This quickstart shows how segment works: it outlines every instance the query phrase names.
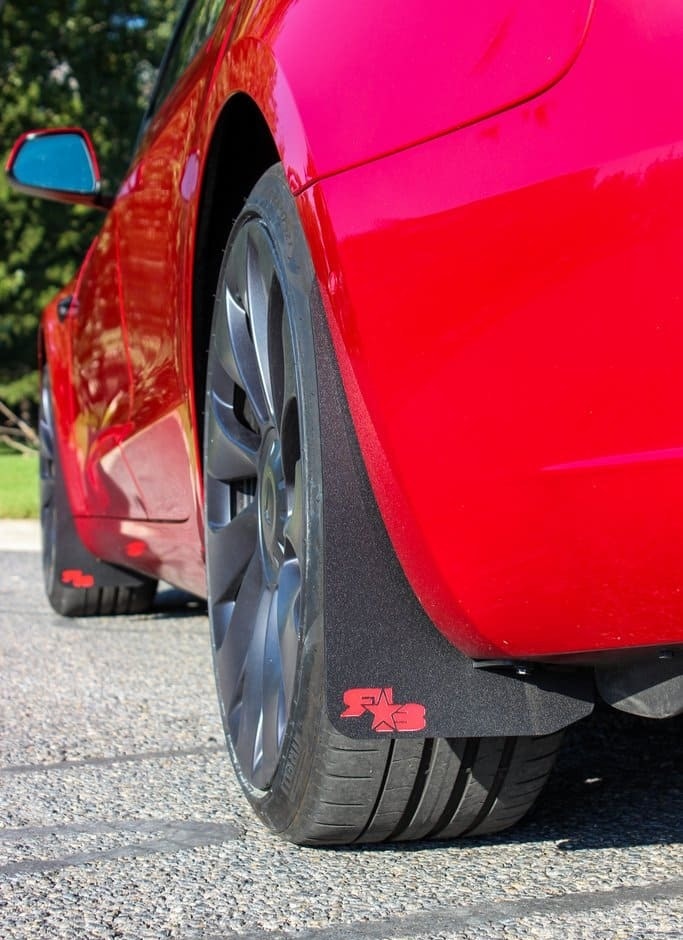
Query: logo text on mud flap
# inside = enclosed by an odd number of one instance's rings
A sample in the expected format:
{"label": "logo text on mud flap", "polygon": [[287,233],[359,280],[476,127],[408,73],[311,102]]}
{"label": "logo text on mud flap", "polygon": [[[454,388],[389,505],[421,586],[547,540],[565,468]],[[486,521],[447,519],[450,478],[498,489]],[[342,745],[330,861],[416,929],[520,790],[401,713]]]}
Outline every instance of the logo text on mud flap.
{"label": "logo text on mud flap", "polygon": [[340,718],[357,718],[368,712],[373,715],[372,730],[378,732],[415,732],[423,730],[426,725],[426,710],[423,705],[415,703],[396,704],[393,699],[393,688],[355,688],[344,691],[343,700],[346,709],[341,713]]}
{"label": "logo text on mud flap", "polygon": [[93,575],[84,573],[79,569],[69,569],[62,571],[61,578],[62,583],[78,588],[88,588],[94,586],[95,581]]}

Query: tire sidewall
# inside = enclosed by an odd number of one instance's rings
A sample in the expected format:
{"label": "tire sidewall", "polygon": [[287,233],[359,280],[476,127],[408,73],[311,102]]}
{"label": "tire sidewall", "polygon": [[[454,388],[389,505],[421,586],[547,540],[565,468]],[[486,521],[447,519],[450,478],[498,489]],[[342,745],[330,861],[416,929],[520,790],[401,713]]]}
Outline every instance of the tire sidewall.
{"label": "tire sidewall", "polygon": [[294,692],[281,757],[268,790],[256,789],[242,772],[226,729],[227,744],[237,776],[251,804],[270,829],[282,833],[296,830],[296,818],[301,809],[319,748],[319,739],[325,711],[323,625],[323,517],[321,438],[311,308],[311,296],[316,287],[314,270],[293,197],[280,167],[273,167],[259,180],[233,226],[219,278],[219,292],[225,282],[230,252],[240,230],[246,223],[256,219],[262,224],[270,242],[275,270],[279,278],[292,335],[296,364],[297,395],[301,411],[299,418],[304,480],[306,553],[302,580],[299,649]]}

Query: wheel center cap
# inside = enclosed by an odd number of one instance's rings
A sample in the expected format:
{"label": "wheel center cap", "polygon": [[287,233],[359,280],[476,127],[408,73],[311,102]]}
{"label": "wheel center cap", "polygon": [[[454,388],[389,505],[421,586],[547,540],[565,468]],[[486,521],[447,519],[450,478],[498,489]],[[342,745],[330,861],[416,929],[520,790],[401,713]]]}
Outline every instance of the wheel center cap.
{"label": "wheel center cap", "polygon": [[259,465],[258,509],[259,525],[259,537],[264,566],[268,575],[275,581],[284,556],[284,527],[286,519],[286,490],[282,464],[280,441],[275,431],[271,431],[263,441]]}

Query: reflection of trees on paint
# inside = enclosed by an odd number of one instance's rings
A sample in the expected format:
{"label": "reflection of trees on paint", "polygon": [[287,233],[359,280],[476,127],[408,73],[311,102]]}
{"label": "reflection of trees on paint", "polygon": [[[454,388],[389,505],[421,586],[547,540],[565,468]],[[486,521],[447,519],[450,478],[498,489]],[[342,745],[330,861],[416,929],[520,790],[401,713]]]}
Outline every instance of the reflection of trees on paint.
{"label": "reflection of trees on paint", "polygon": [[[142,112],[176,15],[177,0],[75,0],[59,3],[0,0],[0,138],[7,148],[21,133],[31,128],[66,125],[83,125],[93,137],[107,188],[114,189],[126,169]],[[72,209],[12,193],[0,174],[0,346],[0,398],[15,406],[36,397],[37,385],[35,366],[35,335],[41,309],[59,287],[69,279],[103,217],[79,206]]]}

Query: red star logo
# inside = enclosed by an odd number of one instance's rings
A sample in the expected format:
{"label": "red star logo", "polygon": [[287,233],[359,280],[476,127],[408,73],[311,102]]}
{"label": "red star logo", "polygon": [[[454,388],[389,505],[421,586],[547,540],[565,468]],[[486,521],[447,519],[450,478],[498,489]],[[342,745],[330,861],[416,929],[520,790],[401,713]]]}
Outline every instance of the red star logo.
{"label": "red star logo", "polygon": [[373,714],[372,730],[388,732],[396,730],[396,722],[394,716],[402,709],[401,705],[393,703],[393,688],[383,688],[375,702],[372,704],[366,705],[366,709]]}
{"label": "red star logo", "polygon": [[62,583],[73,585],[73,587],[86,589],[94,586],[95,580],[91,574],[87,574],[78,569],[67,569],[62,572],[61,579]]}
{"label": "red star logo", "polygon": [[393,687],[378,688],[354,688],[346,690],[343,696],[344,708],[341,718],[359,718],[367,712],[373,714],[372,730],[379,733],[394,732],[421,732],[426,726],[426,708],[418,703],[396,704],[393,699]]}

